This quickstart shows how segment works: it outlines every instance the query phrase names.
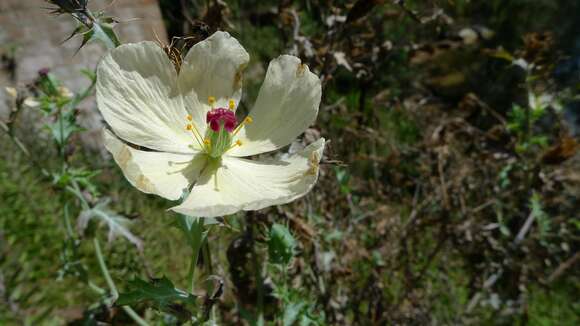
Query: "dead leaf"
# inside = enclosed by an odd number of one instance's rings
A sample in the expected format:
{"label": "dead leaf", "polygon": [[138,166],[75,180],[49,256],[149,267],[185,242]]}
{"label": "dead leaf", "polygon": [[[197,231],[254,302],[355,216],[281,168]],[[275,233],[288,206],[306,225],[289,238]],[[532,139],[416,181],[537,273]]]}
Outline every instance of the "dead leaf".
{"label": "dead leaf", "polygon": [[543,154],[542,159],[543,164],[558,164],[570,158],[575,155],[579,147],[580,147],[577,141],[573,138],[569,136],[566,136],[560,139],[559,143],[555,145],[549,149]]}

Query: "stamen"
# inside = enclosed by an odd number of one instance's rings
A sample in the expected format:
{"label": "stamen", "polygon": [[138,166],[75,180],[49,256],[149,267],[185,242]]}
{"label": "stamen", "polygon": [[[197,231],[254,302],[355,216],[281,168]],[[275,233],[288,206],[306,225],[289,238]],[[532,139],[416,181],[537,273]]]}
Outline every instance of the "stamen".
{"label": "stamen", "polygon": [[[183,167],[175,170],[173,171],[167,171],[166,174],[168,175],[172,175],[180,173],[183,174],[188,168],[189,170],[189,165],[187,165]],[[186,163],[190,163],[192,162],[188,162]]]}
{"label": "stamen", "polygon": [[236,147],[236,146],[240,146],[241,147],[243,143],[242,142],[241,140],[236,140],[234,144],[227,149],[226,152]]}
{"label": "stamen", "polygon": [[208,98],[208,102],[211,107],[213,108],[214,105],[216,101],[216,98],[213,96],[209,96]]}
{"label": "stamen", "polygon": [[168,161],[168,165],[170,166],[177,165],[189,164],[192,162],[190,161],[185,161],[181,162],[175,161]]}
{"label": "stamen", "polygon": [[187,161],[168,161],[168,165],[171,167],[176,166],[183,166],[180,168],[176,169],[172,171],[167,171],[167,175],[171,175],[179,173],[182,173],[188,169],[189,169],[192,162],[191,160]]}
{"label": "stamen", "polygon": [[211,143],[210,139],[206,138],[205,138],[203,142],[204,142],[204,144],[209,148],[207,149],[211,148]]}
{"label": "stamen", "polygon": [[235,108],[235,101],[233,100],[229,100],[229,109],[233,111]]}
{"label": "stamen", "polygon": [[250,116],[247,116],[236,128],[233,133],[232,136],[235,136],[241,129],[245,124],[250,124],[254,121],[253,120]]}
{"label": "stamen", "polygon": [[[203,147],[201,140],[203,138],[193,123],[188,123],[186,126],[186,130],[191,131],[195,139],[200,146],[202,149]],[[192,121],[192,116],[188,114],[186,117],[186,118],[188,121]]]}

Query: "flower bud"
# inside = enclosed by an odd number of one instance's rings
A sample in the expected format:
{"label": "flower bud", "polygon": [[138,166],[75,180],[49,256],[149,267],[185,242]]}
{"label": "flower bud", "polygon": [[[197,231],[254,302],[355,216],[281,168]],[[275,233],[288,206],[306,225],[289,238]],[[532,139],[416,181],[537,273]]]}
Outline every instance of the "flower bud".
{"label": "flower bud", "polygon": [[86,8],[88,0],[48,0],[46,1],[58,7],[54,8],[53,12],[57,14],[69,13],[70,14],[86,11]]}

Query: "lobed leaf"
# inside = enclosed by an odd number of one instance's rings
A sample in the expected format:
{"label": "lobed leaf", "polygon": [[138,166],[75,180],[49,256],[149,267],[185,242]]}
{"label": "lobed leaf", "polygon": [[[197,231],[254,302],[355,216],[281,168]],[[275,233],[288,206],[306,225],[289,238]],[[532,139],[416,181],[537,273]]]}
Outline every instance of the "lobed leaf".
{"label": "lobed leaf", "polygon": [[137,278],[129,282],[130,287],[134,289],[127,293],[120,294],[118,299],[116,302],[117,305],[128,305],[138,303],[145,301],[153,301],[160,306],[165,306],[174,301],[181,301],[194,304],[196,299],[194,296],[182,290],[175,288],[174,284],[166,276],[158,279],[152,279],[149,283],[139,278]]}

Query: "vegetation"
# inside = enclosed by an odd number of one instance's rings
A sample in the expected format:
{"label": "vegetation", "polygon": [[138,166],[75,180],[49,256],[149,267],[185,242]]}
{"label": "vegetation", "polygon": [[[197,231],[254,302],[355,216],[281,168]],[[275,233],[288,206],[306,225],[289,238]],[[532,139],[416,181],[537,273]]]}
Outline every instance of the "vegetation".
{"label": "vegetation", "polygon": [[[232,33],[248,51],[252,59],[245,72],[242,111],[251,109],[269,61],[284,52],[299,56],[323,80],[323,98],[317,123],[303,135],[303,144],[322,136],[331,141],[323,159],[318,184],[306,197],[286,205],[204,221],[168,212],[169,202],[133,189],[110,158],[82,145],[78,111],[97,109],[82,101],[93,92],[93,87],[74,95],[49,73],[42,70],[35,85],[13,91],[11,120],[1,122],[0,148],[0,226],[0,324],[135,324],[171,325],[185,323],[302,325],[483,324],[578,325],[580,313],[578,263],[580,174],[578,93],[580,65],[578,38],[580,3],[542,0],[476,1],[321,1],[184,1],[160,0],[160,6],[176,53],[185,53],[189,47],[219,29]],[[79,24],[84,42],[99,41],[112,48],[119,42],[111,28],[115,20],[101,14]],[[63,20],[80,11],[61,10]],[[68,1],[50,1],[65,9]],[[83,72],[94,82],[93,72]]]}

